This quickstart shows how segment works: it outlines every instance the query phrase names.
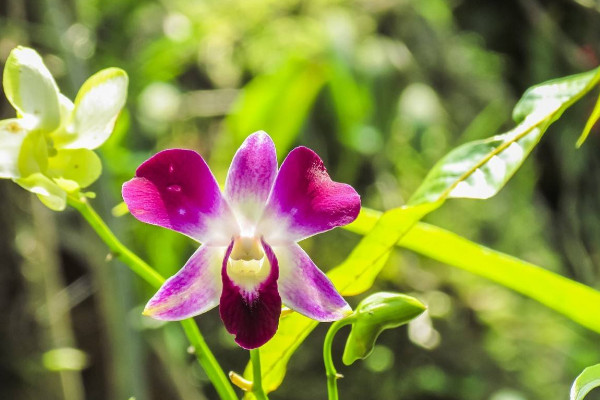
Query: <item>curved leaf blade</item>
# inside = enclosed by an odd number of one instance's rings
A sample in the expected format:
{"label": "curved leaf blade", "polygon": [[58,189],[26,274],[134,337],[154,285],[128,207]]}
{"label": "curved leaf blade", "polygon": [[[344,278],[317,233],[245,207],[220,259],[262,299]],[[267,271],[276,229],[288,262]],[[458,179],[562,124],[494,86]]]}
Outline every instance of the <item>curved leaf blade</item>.
{"label": "curved leaf blade", "polygon": [[554,80],[530,88],[516,105],[513,117],[520,124],[507,133],[487,139],[467,143],[453,150],[435,165],[409,202],[410,206],[449,198],[465,198],[486,199],[496,194],[515,173],[539,141],[549,126],[571,105],[594,87],[600,80],[600,68],[585,73]]}
{"label": "curved leaf blade", "polygon": [[583,400],[588,393],[592,390],[600,386],[600,364],[596,364],[596,365],[586,368],[583,371],[575,380],[571,388],[570,395],[570,400]]}
{"label": "curved leaf blade", "polygon": [[582,73],[560,78],[553,79],[531,87],[527,89],[513,110],[513,120],[518,123],[524,121],[527,116],[542,110],[546,110],[552,112],[551,110],[569,106],[596,85],[600,79],[600,67],[596,69]]}

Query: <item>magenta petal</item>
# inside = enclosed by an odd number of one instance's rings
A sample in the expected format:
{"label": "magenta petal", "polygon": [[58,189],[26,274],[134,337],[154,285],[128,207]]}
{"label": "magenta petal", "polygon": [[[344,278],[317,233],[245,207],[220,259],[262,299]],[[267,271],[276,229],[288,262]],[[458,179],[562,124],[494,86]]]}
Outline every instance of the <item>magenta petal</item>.
{"label": "magenta petal", "polygon": [[227,274],[227,263],[234,243],[229,246],[222,264],[222,275],[223,287],[219,308],[221,317],[228,332],[234,335],[236,343],[246,349],[253,349],[261,346],[271,339],[277,330],[281,308],[281,299],[277,289],[278,267],[277,260],[271,248],[263,242],[264,251],[271,265],[270,275],[252,292],[244,291],[231,280]]}
{"label": "magenta petal", "polygon": [[300,240],[318,233],[352,222],[357,217],[360,210],[360,197],[352,187],[346,184],[338,183],[331,180],[322,161],[316,153],[306,147],[298,147],[290,152],[282,164],[277,177],[267,205],[267,209],[258,229],[268,242],[273,245],[287,243]]}
{"label": "magenta petal", "polygon": [[240,147],[233,159],[227,177],[225,187],[225,195],[241,223],[249,228],[255,225],[261,215],[277,174],[277,162],[275,146],[271,138],[262,130],[249,136]]}
{"label": "magenta petal", "polygon": [[160,320],[180,320],[200,314],[214,308],[218,303],[222,288],[222,284],[220,276],[220,271],[225,251],[225,247],[217,247],[201,246],[192,256],[178,273],[168,279],[151,299],[146,306],[144,314]]}
{"label": "magenta petal", "polygon": [[132,215],[143,222],[168,228],[185,234],[201,242],[226,246],[237,231],[237,225],[213,175],[206,163],[199,154],[190,150],[172,149],[160,152],[143,163],[136,171],[136,177],[124,184],[122,191],[123,197]]}
{"label": "magenta petal", "polygon": [[319,270],[302,248],[296,244],[283,247],[274,247],[274,251],[278,260],[280,273],[278,282],[279,290],[283,303],[290,308],[312,319],[319,321],[333,321],[341,319],[351,313],[351,309],[343,297],[339,294],[330,280],[323,272]]}

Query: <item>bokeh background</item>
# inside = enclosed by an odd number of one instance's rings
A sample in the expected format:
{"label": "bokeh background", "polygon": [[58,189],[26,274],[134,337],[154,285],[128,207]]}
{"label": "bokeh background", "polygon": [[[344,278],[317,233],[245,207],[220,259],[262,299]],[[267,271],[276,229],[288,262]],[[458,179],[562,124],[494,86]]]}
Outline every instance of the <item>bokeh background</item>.
{"label": "bokeh background", "polygon": [[[183,236],[136,222],[130,215],[114,217],[110,210],[120,202],[120,185],[133,176],[136,166],[156,151],[174,147],[194,148],[206,158],[222,183],[232,155],[245,136],[258,129],[267,130],[276,141],[280,160],[295,145],[304,144],[319,152],[334,179],[353,184],[362,195],[364,205],[382,210],[403,205],[436,161],[456,145],[511,129],[510,111],[525,88],[551,78],[589,70],[600,63],[600,3],[593,0],[516,0],[494,1],[460,0],[1,0],[0,5],[0,64],[17,44],[37,48],[65,94],[72,98],[85,79],[101,68],[118,65],[130,75],[129,99],[111,139],[100,150],[105,172],[92,189],[98,194],[93,203],[120,237],[165,276],[174,273],[194,251],[195,244]],[[53,213],[10,181],[0,182],[0,399],[24,399],[216,399],[216,395],[202,370],[186,351],[187,343],[178,324],[161,324],[139,314],[153,291],[119,262],[107,260],[107,249],[75,212]],[[570,382],[586,366],[600,362],[599,336],[532,301],[481,278],[397,249],[372,290],[397,290],[417,296],[429,305],[429,314],[410,326],[383,333],[371,358],[348,367],[341,366],[342,331],[334,344],[334,358],[345,377],[339,383],[341,399],[481,400],[567,399]],[[426,220],[474,240],[600,289],[600,167],[598,127],[580,151],[573,146],[596,99],[589,95],[557,122],[506,188],[489,201],[451,200]],[[324,399],[327,395],[321,354],[326,325],[321,325],[291,359],[287,378],[271,399]],[[225,370],[243,371],[248,356],[227,335],[215,310],[196,320]],[[338,229],[301,243],[325,271],[340,263],[360,238]],[[2,96],[0,118],[11,118],[14,112]]]}

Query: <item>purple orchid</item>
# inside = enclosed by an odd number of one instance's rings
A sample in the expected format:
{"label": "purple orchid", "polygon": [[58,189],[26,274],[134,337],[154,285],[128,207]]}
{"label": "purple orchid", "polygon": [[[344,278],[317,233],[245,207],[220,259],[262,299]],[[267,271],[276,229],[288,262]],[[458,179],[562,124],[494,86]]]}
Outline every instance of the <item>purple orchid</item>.
{"label": "purple orchid", "polygon": [[360,211],[360,197],[351,186],[332,181],[318,155],[306,147],[298,147],[290,152],[278,172],[275,145],[266,132],[256,132],[247,138],[235,155],[228,172],[223,195],[208,166],[199,154],[190,150],[174,149],[162,151],[146,161],[137,169],[135,177],[123,185],[123,197],[132,215],[143,222],[175,230],[203,243],[179,272],[167,280],[147,304],[144,314],[163,320],[180,320],[203,313],[219,305],[221,319],[238,344],[245,349],[260,347],[276,333],[282,302],[290,308],[317,321],[334,321],[342,318],[352,310],[331,283],[296,242],[318,233],[352,222]]}

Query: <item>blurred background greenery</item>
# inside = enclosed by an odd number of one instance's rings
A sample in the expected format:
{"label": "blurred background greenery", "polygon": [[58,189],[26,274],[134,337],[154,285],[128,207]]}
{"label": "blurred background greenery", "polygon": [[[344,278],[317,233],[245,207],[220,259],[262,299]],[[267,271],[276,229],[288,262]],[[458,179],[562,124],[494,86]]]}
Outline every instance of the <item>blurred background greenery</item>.
{"label": "blurred background greenery", "polygon": [[[521,93],[534,83],[591,69],[600,63],[600,3],[593,0],[536,1],[418,0],[170,0],[3,0],[0,4],[0,62],[19,44],[38,49],[65,94],[70,98],[91,73],[109,66],[121,67],[130,74],[129,100],[111,139],[100,149],[105,173],[92,188],[98,195],[93,202],[119,236],[164,275],[172,275],[193,252],[195,244],[181,235],[139,223],[129,216],[113,217],[109,211],[120,202],[120,184],[132,177],[138,164],[157,150],[175,147],[193,148],[206,157],[221,183],[235,149],[246,135],[263,128],[275,139],[281,161],[289,149],[301,143],[318,151],[335,180],[351,183],[360,191],[365,205],[382,210],[402,205],[418,186],[431,166],[454,146],[511,128],[510,112]],[[0,399],[22,399],[213,399],[217,396],[192,356],[185,352],[187,344],[178,324],[163,324],[139,315],[152,290],[116,261],[106,260],[106,248],[74,212],[52,213],[10,181],[0,182],[0,259],[0,313]],[[535,302],[465,272],[398,250],[388,263],[373,290],[402,291],[416,296],[429,304],[429,314],[406,328],[384,332],[371,358],[347,368],[341,365],[342,334],[334,344],[334,357],[346,378],[339,382],[341,399],[482,400],[567,399],[569,384],[584,367],[599,362],[598,336]],[[590,95],[552,127],[537,150],[500,194],[488,201],[452,200],[426,219],[471,239],[600,289],[600,168],[598,128],[581,150],[574,150],[575,142],[594,103]],[[320,351],[326,327],[323,323],[292,358],[286,380],[271,399],[323,399],[327,393]],[[215,310],[197,320],[225,370],[243,371],[248,356],[227,335]],[[339,229],[303,242],[303,246],[324,271],[340,263],[360,238]],[[2,97],[0,118],[12,117],[12,110]]]}

